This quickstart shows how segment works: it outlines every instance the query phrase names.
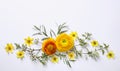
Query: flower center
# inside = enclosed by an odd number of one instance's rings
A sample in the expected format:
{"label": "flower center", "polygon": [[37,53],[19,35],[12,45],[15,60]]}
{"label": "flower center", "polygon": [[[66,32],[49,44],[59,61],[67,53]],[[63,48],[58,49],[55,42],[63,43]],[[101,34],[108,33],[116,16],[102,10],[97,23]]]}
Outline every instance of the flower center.
{"label": "flower center", "polygon": [[68,42],[64,39],[61,41],[64,43]]}
{"label": "flower center", "polygon": [[94,40],[93,44],[96,45],[97,44]]}
{"label": "flower center", "polygon": [[10,47],[8,47],[8,50],[12,50],[12,48]]}
{"label": "flower center", "polygon": [[49,50],[53,50],[53,45],[50,44],[47,46]]}
{"label": "flower center", "polygon": [[62,39],[61,43],[63,46],[67,46],[68,45],[68,41],[66,39]]}
{"label": "flower center", "polygon": [[73,56],[71,53],[70,55],[71,59]]}
{"label": "flower center", "polygon": [[19,53],[19,56],[22,56],[22,53]]}
{"label": "flower center", "polygon": [[110,52],[109,56],[112,57],[112,54]]}
{"label": "flower center", "polygon": [[54,57],[53,60],[56,61],[58,59]]}
{"label": "flower center", "polygon": [[27,40],[27,43],[31,43],[31,40]]}
{"label": "flower center", "polygon": [[75,37],[75,34],[71,35],[74,37]]}

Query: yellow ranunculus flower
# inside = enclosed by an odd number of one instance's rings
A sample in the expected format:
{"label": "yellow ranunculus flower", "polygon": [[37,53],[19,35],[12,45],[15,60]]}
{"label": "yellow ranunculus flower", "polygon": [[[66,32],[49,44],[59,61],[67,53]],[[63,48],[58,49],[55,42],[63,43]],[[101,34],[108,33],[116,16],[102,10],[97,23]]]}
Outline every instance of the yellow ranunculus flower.
{"label": "yellow ranunculus flower", "polygon": [[109,51],[107,55],[107,58],[110,59],[115,57],[115,55],[113,51]]}
{"label": "yellow ranunculus flower", "polygon": [[18,51],[17,53],[16,51],[17,58],[21,58],[20,59],[24,58],[24,51]]}
{"label": "yellow ranunculus flower", "polygon": [[58,51],[63,52],[67,51],[73,48],[74,46],[74,39],[73,41],[72,37],[65,33],[61,33],[63,34],[58,35],[56,39],[56,43],[57,49]]}
{"label": "yellow ranunculus flower", "polygon": [[74,40],[78,37],[78,36],[77,32],[71,32],[70,35]]}
{"label": "yellow ranunculus flower", "polygon": [[5,49],[7,53],[12,53],[14,49],[14,47],[11,43],[7,43],[9,44],[6,44]]}
{"label": "yellow ranunculus flower", "polygon": [[98,41],[94,40],[91,41],[91,46],[93,47],[97,47],[99,45]]}
{"label": "yellow ranunculus flower", "polygon": [[28,36],[28,37],[23,40],[25,40],[25,44],[28,46],[30,46],[34,43],[33,42],[34,39]]}
{"label": "yellow ranunculus flower", "polygon": [[59,60],[57,56],[53,56],[51,59],[51,62],[54,63],[58,63]]}
{"label": "yellow ranunculus flower", "polygon": [[75,60],[75,53],[74,52],[70,52],[69,54],[68,52],[68,58],[71,60]]}

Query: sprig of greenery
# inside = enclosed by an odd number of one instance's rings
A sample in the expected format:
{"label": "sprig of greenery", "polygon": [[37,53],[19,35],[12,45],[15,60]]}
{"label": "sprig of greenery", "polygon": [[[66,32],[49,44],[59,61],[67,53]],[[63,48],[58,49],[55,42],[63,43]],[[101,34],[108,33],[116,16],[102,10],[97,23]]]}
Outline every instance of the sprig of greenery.
{"label": "sprig of greenery", "polygon": [[87,41],[86,43],[85,40],[78,37],[78,41],[80,46],[84,46],[87,45]]}
{"label": "sprig of greenery", "polygon": [[34,29],[38,31],[37,33],[33,34],[33,36],[38,35],[43,35],[47,37],[48,37],[47,30],[46,32],[46,27],[42,25],[39,27],[38,27],[34,25]]}
{"label": "sprig of greenery", "polygon": [[56,38],[56,34],[51,28],[50,31],[50,35],[51,37],[55,36]]}
{"label": "sprig of greenery", "polygon": [[42,25],[43,26],[38,27],[34,25],[34,29],[38,32],[36,33],[34,33],[33,36],[37,35],[41,35],[45,36],[42,40],[48,39],[48,38],[52,37],[56,37],[56,35],[63,33],[67,32],[68,30],[68,26],[66,26],[66,23],[64,23],[58,26],[58,30],[57,34],[51,29],[50,28],[50,33],[49,34],[51,35],[48,35],[46,29],[46,27]]}
{"label": "sprig of greenery", "polygon": [[57,34],[59,34],[67,32],[68,30],[67,31],[68,26],[66,26],[66,23],[64,23],[58,26],[58,30]]}
{"label": "sprig of greenery", "polygon": [[81,35],[83,36],[85,40],[91,40],[91,38],[92,34],[87,32]]}
{"label": "sprig of greenery", "polygon": [[90,51],[92,52],[88,52],[89,57],[90,57],[95,60],[97,61],[99,58],[100,57],[98,52],[96,51]]}
{"label": "sprig of greenery", "polygon": [[69,61],[70,60],[64,59],[63,58],[63,62],[71,68],[72,67]]}

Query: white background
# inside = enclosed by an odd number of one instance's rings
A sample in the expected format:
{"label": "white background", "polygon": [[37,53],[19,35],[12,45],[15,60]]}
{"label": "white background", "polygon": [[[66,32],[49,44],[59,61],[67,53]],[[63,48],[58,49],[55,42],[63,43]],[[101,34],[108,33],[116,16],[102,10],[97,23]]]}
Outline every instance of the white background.
{"label": "white background", "polygon": [[[120,71],[120,44],[120,29],[119,31],[120,25],[120,0],[0,0],[0,71]],[[16,42],[19,43],[23,43],[25,37],[32,35],[35,31],[33,29],[33,25],[37,25],[38,26],[43,24],[44,25],[48,27],[46,28],[51,28],[55,29],[56,27],[56,23],[59,24],[64,23],[62,22],[66,22],[69,26],[71,30],[76,31],[80,34],[86,32],[91,32],[94,36],[95,38],[101,42],[105,42],[109,44],[110,44],[110,49],[114,51],[116,55],[115,60],[109,60],[105,57],[107,56],[101,57],[101,58],[98,62],[92,61],[94,60],[89,60],[87,61],[83,59],[81,59],[74,63],[72,63],[72,67],[71,69],[69,68],[60,61],[59,64],[53,64],[49,63],[47,67],[43,67],[41,64],[37,63],[36,64],[29,60],[28,56],[22,61],[16,58],[15,54],[11,55],[9,55],[4,51],[5,44],[10,42],[12,43]]]}

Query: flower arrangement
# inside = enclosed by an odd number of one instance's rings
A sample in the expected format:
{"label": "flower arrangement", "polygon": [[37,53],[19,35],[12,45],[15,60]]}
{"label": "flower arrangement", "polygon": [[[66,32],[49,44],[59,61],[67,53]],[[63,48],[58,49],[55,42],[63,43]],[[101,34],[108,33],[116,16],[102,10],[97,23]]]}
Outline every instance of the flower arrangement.
{"label": "flower arrangement", "polygon": [[[64,24],[58,25],[57,32],[53,31],[55,30],[50,29],[49,34],[48,33],[46,27],[42,25],[43,26],[39,26],[41,27],[33,26],[37,33],[33,34],[33,36],[39,36],[39,38],[34,38],[29,36],[23,40],[26,41],[22,44],[14,43],[15,44],[9,43],[7,43],[5,47],[5,49],[8,54],[12,53],[16,51],[16,57],[19,59],[23,59],[25,57],[26,53],[30,58],[33,61],[39,62],[43,64],[44,65],[46,65],[48,61],[51,61],[53,63],[58,63],[60,59],[61,60],[70,67],[72,67],[70,63],[71,62],[75,62],[77,59],[82,58],[86,58],[86,59],[90,58],[96,60],[98,60],[100,58],[100,54],[102,55],[106,55],[106,57],[110,59],[115,57],[115,55],[113,51],[109,50],[109,45],[105,44],[106,43],[100,44],[97,40],[93,39],[92,34],[88,33],[85,33],[80,35],[79,36],[77,32],[71,32],[69,35],[68,32],[68,25],[67,27],[65,23]],[[32,46],[35,46],[34,45],[39,47],[37,48]]]}

